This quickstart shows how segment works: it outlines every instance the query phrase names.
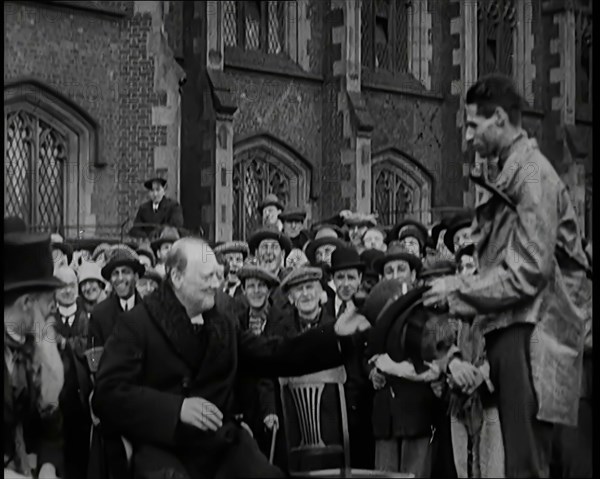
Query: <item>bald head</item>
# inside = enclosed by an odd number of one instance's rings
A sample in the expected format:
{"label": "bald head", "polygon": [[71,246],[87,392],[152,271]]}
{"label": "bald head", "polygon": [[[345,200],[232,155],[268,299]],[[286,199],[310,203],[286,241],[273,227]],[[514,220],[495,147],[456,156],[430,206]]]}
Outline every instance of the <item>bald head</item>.
{"label": "bald head", "polygon": [[73,305],[76,301],[78,293],[78,279],[76,273],[71,267],[65,266],[60,266],[55,270],[54,275],[59,279],[65,283],[65,286],[56,291],[56,300],[59,306],[67,307]]}
{"label": "bald head", "polygon": [[210,309],[214,306],[215,293],[220,286],[220,266],[213,251],[203,239],[187,237],[179,240],[174,243],[166,258],[165,267],[167,278],[172,287],[175,294],[185,308],[190,318]]}

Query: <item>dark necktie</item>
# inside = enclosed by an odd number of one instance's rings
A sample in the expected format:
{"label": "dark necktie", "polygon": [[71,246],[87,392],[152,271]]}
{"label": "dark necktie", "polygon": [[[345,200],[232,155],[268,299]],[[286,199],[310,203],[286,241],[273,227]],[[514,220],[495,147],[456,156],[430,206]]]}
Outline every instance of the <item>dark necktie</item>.
{"label": "dark necktie", "polygon": [[203,328],[203,324],[196,323],[192,323],[192,328],[195,335],[199,335],[201,332]]}
{"label": "dark necktie", "polygon": [[339,318],[345,311],[347,307],[347,302],[345,301],[343,301],[340,306],[340,307],[336,316],[336,318]]}

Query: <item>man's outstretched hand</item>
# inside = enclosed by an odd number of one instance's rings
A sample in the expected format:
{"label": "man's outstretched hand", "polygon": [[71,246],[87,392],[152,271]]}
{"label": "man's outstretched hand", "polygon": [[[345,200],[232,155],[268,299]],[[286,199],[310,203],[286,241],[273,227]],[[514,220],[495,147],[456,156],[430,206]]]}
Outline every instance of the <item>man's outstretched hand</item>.
{"label": "man's outstretched hand", "polygon": [[372,326],[366,318],[355,310],[346,310],[337,320],[334,326],[335,333],[339,336],[349,336],[359,332],[365,331]]}

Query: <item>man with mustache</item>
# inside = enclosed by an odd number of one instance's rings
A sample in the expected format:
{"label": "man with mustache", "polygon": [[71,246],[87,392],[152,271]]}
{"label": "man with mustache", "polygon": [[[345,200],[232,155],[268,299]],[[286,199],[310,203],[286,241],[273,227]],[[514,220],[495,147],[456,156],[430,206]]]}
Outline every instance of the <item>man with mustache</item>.
{"label": "man with mustache", "polygon": [[[53,479],[62,474],[63,461],[61,448],[62,436],[61,413],[58,407],[59,397],[64,381],[64,370],[55,339],[54,320],[46,320],[55,306],[55,290],[66,285],[53,275],[53,262],[48,235],[16,232],[4,235],[4,446],[4,477],[33,477],[34,472],[39,479]],[[29,458],[29,454],[36,454],[38,467],[34,467]]]}
{"label": "man with mustache", "polygon": [[241,372],[266,376],[302,375],[340,365],[348,336],[369,326],[361,315],[345,315],[334,324],[316,328],[299,337],[287,340],[257,336],[241,329],[238,319],[216,301],[219,280],[217,276],[218,263],[212,249],[200,238],[184,238],[173,245],[166,262],[167,280],[138,307],[125,313],[107,342],[97,376],[97,385],[93,406],[104,427],[128,438],[133,446],[133,467],[138,478],[181,477],[196,479],[203,477],[235,478],[240,477],[283,477],[283,473],[263,456],[253,439],[235,417],[237,400],[234,387]]}

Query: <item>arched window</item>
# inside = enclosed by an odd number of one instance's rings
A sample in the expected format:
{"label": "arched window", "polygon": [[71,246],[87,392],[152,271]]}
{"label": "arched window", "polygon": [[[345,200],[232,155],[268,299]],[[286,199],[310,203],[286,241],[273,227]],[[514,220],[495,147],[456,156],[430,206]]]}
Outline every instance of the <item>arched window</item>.
{"label": "arched window", "polygon": [[81,181],[81,177],[89,179],[84,173],[95,160],[95,140],[94,127],[90,121],[61,98],[34,82],[5,85],[4,122],[4,176],[5,180],[4,201],[4,216],[20,216],[34,230],[59,232],[63,235],[76,232],[80,223],[84,223],[91,213],[90,209],[91,181]]}
{"label": "arched window", "polygon": [[513,76],[513,60],[517,20],[515,4],[515,0],[480,0],[477,5],[478,19],[477,33],[478,39],[477,71],[479,76],[495,72],[500,72],[510,76]]}
{"label": "arched window", "polygon": [[[233,238],[245,238],[263,222],[258,209],[258,205],[267,194],[274,193],[286,207],[307,207],[309,200],[309,192],[311,172],[305,161],[289,149],[275,140],[264,137],[258,137],[238,143],[234,149],[233,186],[233,215],[234,221]],[[307,214],[311,215],[308,207]]]}
{"label": "arched window", "polygon": [[385,225],[392,225],[406,218],[416,219],[426,224],[431,223],[431,203],[432,181],[428,173],[406,154],[394,149],[390,149],[373,156],[372,167],[372,211],[378,214],[380,222]]}

